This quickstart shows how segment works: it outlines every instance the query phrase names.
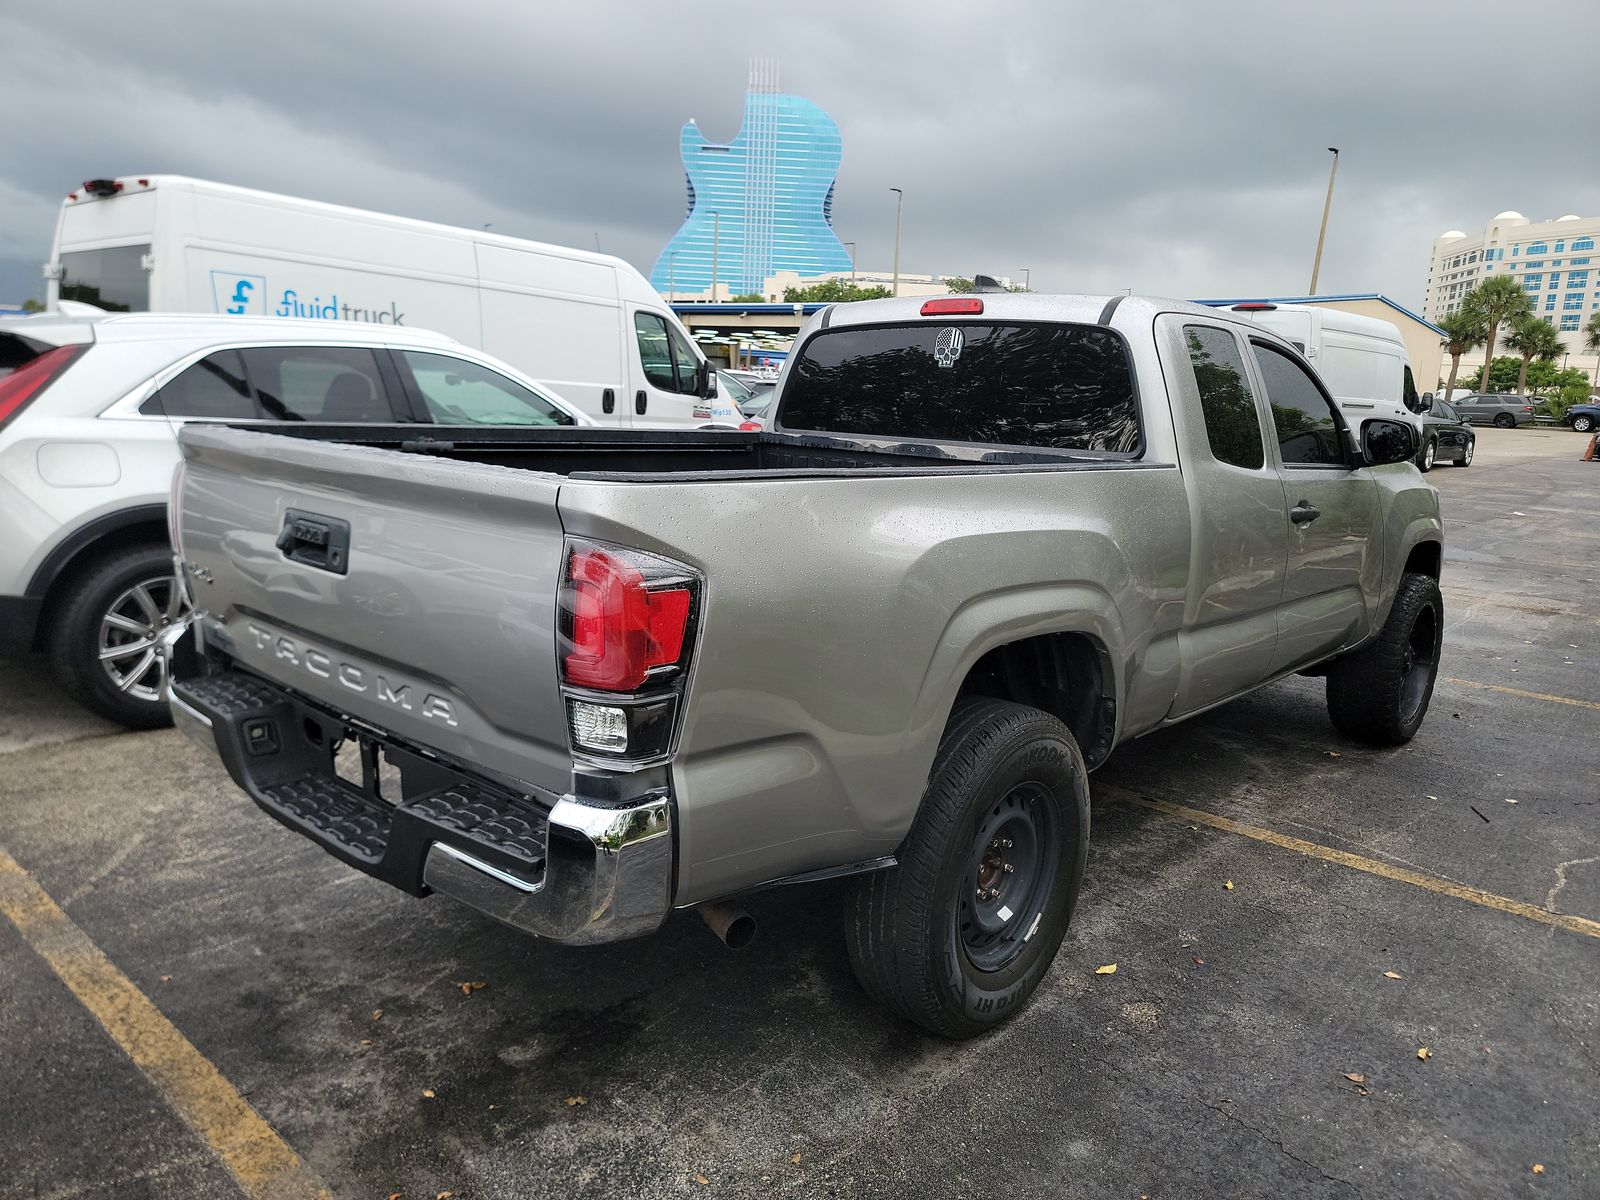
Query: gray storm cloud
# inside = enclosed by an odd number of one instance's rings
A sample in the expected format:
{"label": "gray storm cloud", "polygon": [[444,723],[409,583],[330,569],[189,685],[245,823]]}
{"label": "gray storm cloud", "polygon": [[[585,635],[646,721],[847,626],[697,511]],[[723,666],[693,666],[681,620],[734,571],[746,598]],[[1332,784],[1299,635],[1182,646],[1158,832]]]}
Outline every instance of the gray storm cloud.
{"label": "gray storm cloud", "polygon": [[1040,291],[1136,290],[1187,296],[1301,292],[1308,279],[1330,144],[1343,152],[1321,291],[1378,290],[1418,304],[1430,240],[1445,228],[1474,228],[1505,207],[1537,216],[1600,212],[1600,181],[1586,145],[1600,89],[1587,2],[1523,4],[1517,27],[1540,30],[1537,76],[1522,86],[1486,65],[1485,50],[1503,31],[1504,8],[1478,3],[1300,5],[1006,3],[753,6],[323,3],[283,0],[272,5],[32,5],[0,13],[0,74],[7,82],[0,140],[0,302],[43,293],[38,279],[61,194],[93,174],[180,173],[560,243],[602,247],[646,270],[683,215],[677,128],[692,116],[713,139],[737,132],[748,57],[778,57],[784,87],[821,103],[841,126],[845,151],[834,204],[835,226],[866,268],[888,267],[897,186],[907,193],[903,264],[911,272],[1031,274]]}

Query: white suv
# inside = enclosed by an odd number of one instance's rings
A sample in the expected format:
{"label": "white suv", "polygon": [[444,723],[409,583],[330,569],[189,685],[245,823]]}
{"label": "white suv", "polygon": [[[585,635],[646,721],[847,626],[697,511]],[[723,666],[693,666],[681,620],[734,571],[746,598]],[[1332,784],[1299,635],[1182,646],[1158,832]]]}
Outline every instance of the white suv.
{"label": "white suv", "polygon": [[168,490],[179,455],[175,429],[187,420],[278,425],[285,423],[570,426],[594,422],[501,361],[431,332],[340,322],[157,314],[37,316],[0,320],[0,658],[44,650],[66,688],[90,709],[133,728],[166,724],[164,661],[155,644],[163,628],[185,616],[173,573],[166,521]]}

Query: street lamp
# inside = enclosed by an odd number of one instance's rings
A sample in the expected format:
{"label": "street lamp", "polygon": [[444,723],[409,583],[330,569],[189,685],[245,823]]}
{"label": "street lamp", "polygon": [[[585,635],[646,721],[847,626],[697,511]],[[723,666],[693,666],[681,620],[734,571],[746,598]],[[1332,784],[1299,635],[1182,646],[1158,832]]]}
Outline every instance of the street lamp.
{"label": "street lamp", "polygon": [[844,242],[843,245],[848,248],[851,262],[851,282],[854,283],[856,278],[856,253],[857,243],[853,241],[849,242]]}
{"label": "street lamp", "polygon": [[1022,269],[1024,276],[1024,285],[1023,290],[1027,291],[1031,290],[1030,285],[1031,269],[1027,268]]}
{"label": "street lamp", "polygon": [[720,212],[715,210],[712,214],[714,219],[714,225],[712,257],[711,292],[711,303],[717,303],[718,279],[718,265],[720,230]]}
{"label": "street lamp", "polygon": [[1328,222],[1338,162],[1339,150],[1334,147],[1328,147],[1329,152],[1333,155],[1322,217],[1308,295],[1315,296],[1317,286],[1326,230]]}
{"label": "street lamp", "polygon": [[897,196],[897,212],[893,264],[893,282],[892,295],[898,297],[900,252],[904,196],[903,190],[899,188],[890,188]]}

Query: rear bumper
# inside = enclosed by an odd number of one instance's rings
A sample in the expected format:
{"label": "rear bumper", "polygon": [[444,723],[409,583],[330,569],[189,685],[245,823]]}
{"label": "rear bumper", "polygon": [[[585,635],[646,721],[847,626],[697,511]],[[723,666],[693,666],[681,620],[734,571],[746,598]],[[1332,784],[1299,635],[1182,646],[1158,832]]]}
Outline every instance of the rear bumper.
{"label": "rear bumper", "polygon": [[41,615],[43,602],[42,597],[16,596],[0,596],[0,658],[14,658],[29,653],[33,649]]}
{"label": "rear bumper", "polygon": [[[269,815],[306,836],[347,864],[415,895],[442,892],[527,933],[558,942],[588,945],[648,934],[658,928],[672,904],[673,846],[670,797],[664,789],[618,800],[520,795],[366,731],[353,729],[337,714],[246,672],[228,671],[173,682],[170,703],[176,726],[202,747],[217,754],[237,784]],[[360,786],[334,773],[334,747],[342,740],[356,740],[362,749],[363,780]],[[400,769],[402,798],[383,796],[379,758]]]}

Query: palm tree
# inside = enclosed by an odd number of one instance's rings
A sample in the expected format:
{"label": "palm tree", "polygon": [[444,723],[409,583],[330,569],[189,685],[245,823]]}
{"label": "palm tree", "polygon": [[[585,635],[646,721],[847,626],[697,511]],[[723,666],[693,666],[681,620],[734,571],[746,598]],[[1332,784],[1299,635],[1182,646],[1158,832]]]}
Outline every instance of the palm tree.
{"label": "palm tree", "polygon": [[1444,314],[1437,323],[1445,333],[1445,350],[1452,359],[1448,382],[1442,399],[1449,401],[1452,397],[1462,356],[1484,342],[1483,319],[1474,306],[1464,302],[1461,309]]}
{"label": "palm tree", "polygon": [[1522,359],[1516,391],[1519,396],[1524,394],[1531,360],[1552,361],[1566,349],[1559,333],[1550,322],[1528,313],[1513,317],[1510,322],[1511,329],[1506,343],[1508,348],[1521,354]]}
{"label": "palm tree", "polygon": [[[1479,390],[1487,392],[1491,374],[1496,336],[1500,326],[1518,316],[1531,313],[1533,309],[1531,297],[1516,280],[1508,276],[1498,276],[1487,280],[1470,291],[1466,297],[1483,319],[1483,339],[1486,350],[1484,367]],[[1463,309],[1469,307],[1464,300]]]}
{"label": "palm tree", "polygon": [[[1600,356],[1600,312],[1591,315],[1583,328],[1583,338],[1585,349]],[[1600,357],[1597,357],[1596,372],[1596,390],[1600,392]]]}

